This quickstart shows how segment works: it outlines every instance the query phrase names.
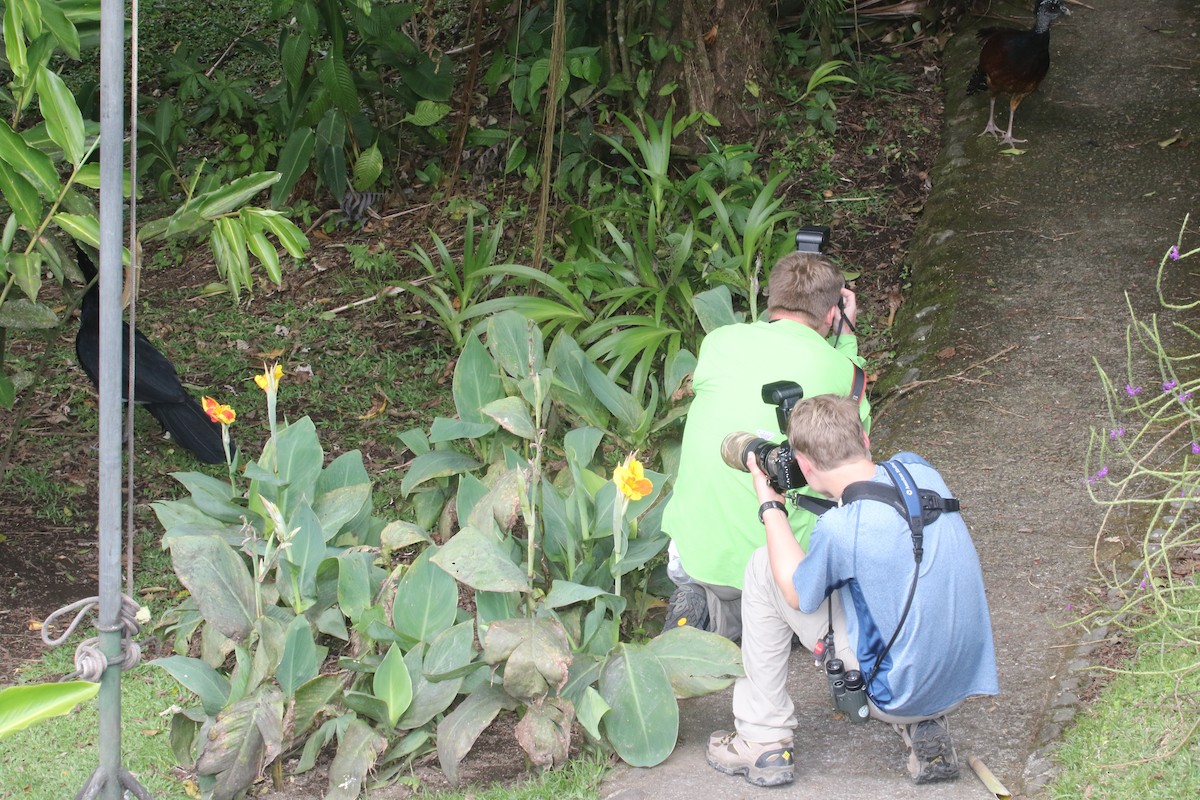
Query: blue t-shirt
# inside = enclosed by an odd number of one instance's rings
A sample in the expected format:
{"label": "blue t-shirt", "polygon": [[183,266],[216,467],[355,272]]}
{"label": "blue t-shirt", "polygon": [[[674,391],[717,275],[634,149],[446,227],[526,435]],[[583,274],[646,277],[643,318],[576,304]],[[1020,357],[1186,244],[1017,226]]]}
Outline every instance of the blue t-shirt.
{"label": "blue t-shirt", "polygon": [[[882,710],[900,716],[933,716],[971,696],[999,693],[990,620],[978,558],[961,513],[945,513],[924,528],[923,555],[918,582],[910,609],[899,635],[869,687],[871,697]],[[846,613],[848,634],[865,681],[897,627],[912,581],[914,562],[911,531],[904,517],[888,504],[865,499],[832,509],[820,517],[810,541],[810,549],[793,576],[801,612],[814,613],[829,593],[838,589]],[[932,466],[914,453],[899,453],[893,460],[903,463],[918,486],[951,496],[942,478]],[[880,466],[873,480],[892,486],[891,480]],[[846,647],[846,642],[834,642],[836,648]]]}

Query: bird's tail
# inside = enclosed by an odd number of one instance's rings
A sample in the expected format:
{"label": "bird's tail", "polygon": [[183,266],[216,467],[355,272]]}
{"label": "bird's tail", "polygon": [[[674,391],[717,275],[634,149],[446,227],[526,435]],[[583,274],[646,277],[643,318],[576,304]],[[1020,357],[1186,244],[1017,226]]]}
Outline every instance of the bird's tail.
{"label": "bird's tail", "polygon": [[977,68],[971,77],[968,83],[966,93],[969,95],[984,91],[988,91],[987,77],[985,71],[981,68]]}
{"label": "bird's tail", "polygon": [[[224,463],[226,458],[222,437],[221,426],[211,420],[194,398],[188,396],[187,401],[182,403],[151,403],[144,406],[156,418],[173,439],[196,456],[200,461],[210,464]],[[230,443],[230,453],[234,451],[233,442]]]}

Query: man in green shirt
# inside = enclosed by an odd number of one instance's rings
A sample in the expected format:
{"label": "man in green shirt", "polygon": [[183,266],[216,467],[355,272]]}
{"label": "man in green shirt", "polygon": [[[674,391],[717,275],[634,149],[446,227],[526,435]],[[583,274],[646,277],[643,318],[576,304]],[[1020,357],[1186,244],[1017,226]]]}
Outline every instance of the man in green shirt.
{"label": "man in green shirt", "polygon": [[[671,538],[668,573],[677,586],[668,604],[665,627],[690,624],[738,640],[741,632],[740,602],[743,573],[752,553],[761,545],[761,526],[756,524],[758,501],[750,475],[727,466],[720,456],[721,442],[732,432],[745,431],[775,442],[783,440],[774,406],[762,401],[762,386],[777,381],[795,381],[807,397],[823,394],[852,395],[856,367],[862,366],[853,329],[857,311],[855,294],[845,286],[841,272],[820,254],[796,252],[779,259],[769,277],[767,319],[724,326],[709,333],[702,344],[693,378],[694,396],[685,425],[678,474],[662,525]],[[793,510],[789,518],[797,539],[805,549],[816,518],[806,511]],[[864,426],[869,432],[869,405],[864,396],[859,409]]]}

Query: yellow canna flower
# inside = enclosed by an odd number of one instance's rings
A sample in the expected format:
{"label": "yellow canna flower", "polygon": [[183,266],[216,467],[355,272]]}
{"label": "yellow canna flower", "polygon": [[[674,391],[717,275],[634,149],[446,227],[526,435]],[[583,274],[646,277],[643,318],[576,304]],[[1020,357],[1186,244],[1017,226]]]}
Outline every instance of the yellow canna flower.
{"label": "yellow canna flower", "polygon": [[236,412],[231,406],[222,404],[211,397],[205,396],[202,399],[202,408],[213,422],[228,425],[232,424],[236,418]]}
{"label": "yellow canna flower", "polygon": [[645,477],[643,465],[631,454],[622,465],[617,466],[613,473],[613,480],[621,492],[632,501],[638,501],[652,492],[654,487],[651,481]]}
{"label": "yellow canna flower", "polygon": [[[264,372],[261,374],[256,374],[254,378],[255,382],[262,391],[267,391],[270,381],[272,371],[264,366]],[[273,368],[273,383],[277,386],[283,374],[283,369],[281,365],[276,363]]]}

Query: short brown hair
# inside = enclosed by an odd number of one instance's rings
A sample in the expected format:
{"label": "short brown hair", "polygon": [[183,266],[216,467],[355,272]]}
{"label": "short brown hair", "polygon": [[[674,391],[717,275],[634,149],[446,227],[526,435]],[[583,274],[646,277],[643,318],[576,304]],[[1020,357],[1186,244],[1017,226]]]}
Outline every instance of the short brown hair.
{"label": "short brown hair", "polygon": [[805,313],[820,323],[831,308],[838,302],[844,282],[841,272],[820,254],[792,251],[777,261],[769,276],[768,283],[768,312],[785,311]]}
{"label": "short brown hair", "polygon": [[788,429],[789,441],[794,451],[808,457],[818,469],[828,470],[862,458],[870,459],[870,453],[864,442],[864,430],[859,414],[859,403],[851,398],[832,394],[825,394],[799,400],[790,414]]}

